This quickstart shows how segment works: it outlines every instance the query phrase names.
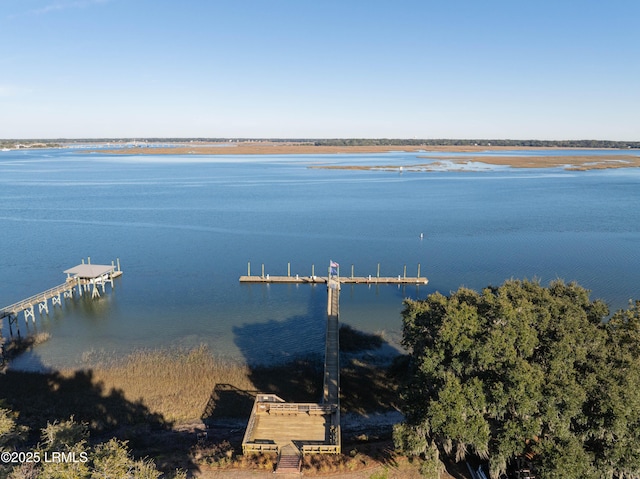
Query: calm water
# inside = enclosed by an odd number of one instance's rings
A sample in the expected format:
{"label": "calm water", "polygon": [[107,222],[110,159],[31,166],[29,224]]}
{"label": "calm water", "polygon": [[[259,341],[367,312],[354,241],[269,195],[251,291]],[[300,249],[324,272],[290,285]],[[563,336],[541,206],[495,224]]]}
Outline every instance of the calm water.
{"label": "calm water", "polygon": [[[340,262],[342,274],[349,274],[353,263],[357,275],[375,274],[378,262],[383,275],[401,275],[405,264],[409,275],[415,275],[418,263],[430,282],[427,287],[345,286],[341,297],[341,320],[360,330],[384,333],[393,348],[400,340],[402,299],[423,297],[436,290],[446,293],[463,285],[475,288],[499,284],[509,277],[576,280],[615,309],[625,307],[630,298],[640,298],[640,169],[575,172],[558,169],[516,170],[503,167],[480,171],[426,173],[309,169],[313,164],[424,164],[423,154],[344,155],[287,157],[201,156],[109,156],[62,150],[0,152],[0,305],[8,304],[65,281],[62,271],[90,256],[93,263],[109,264],[118,257],[125,272],[112,291],[97,301],[73,300],[37,319],[36,330],[50,332],[52,339],[16,361],[15,367],[81,365],[84,361],[141,348],[206,344],[220,356],[253,362],[269,362],[308,352],[323,353],[326,292],[323,286],[241,285],[238,281],[249,263],[256,274],[264,263],[267,274],[285,274],[290,261],[292,274],[324,273],[330,259]],[[593,153],[575,150],[561,154]],[[27,332],[21,315],[19,328]]]}

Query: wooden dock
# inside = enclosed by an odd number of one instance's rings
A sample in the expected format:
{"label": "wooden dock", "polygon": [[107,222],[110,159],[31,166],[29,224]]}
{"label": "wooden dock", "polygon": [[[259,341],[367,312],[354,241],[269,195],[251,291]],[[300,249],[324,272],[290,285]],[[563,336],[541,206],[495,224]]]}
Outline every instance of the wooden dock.
{"label": "wooden dock", "polygon": [[58,305],[62,306],[62,298],[71,298],[75,293],[79,296],[90,293],[93,298],[100,296],[100,288],[105,294],[105,285],[109,282],[113,288],[113,280],[123,274],[119,264],[101,265],[91,264],[89,258],[87,263],[83,263],[77,266],[64,271],[67,275],[66,281],[59,285],[4,307],[0,309],[0,333],[4,318],[8,318],[11,332],[12,325],[16,323],[19,314],[23,312],[26,323],[30,317],[35,324],[35,306],[37,306],[40,314],[49,312],[49,299],[52,306]]}
{"label": "wooden dock", "polygon": [[[379,277],[375,276],[359,277],[340,277],[335,280],[342,284],[415,284],[424,285],[428,283],[427,277],[409,277],[400,275],[396,277]],[[266,275],[264,276],[240,276],[239,281],[242,283],[286,283],[309,284],[325,284],[329,281],[327,277],[315,276],[278,276]]]}
{"label": "wooden dock", "polygon": [[288,403],[274,394],[257,394],[252,413],[243,440],[243,452],[278,452],[278,459],[276,473],[290,473],[299,471],[301,456],[306,453],[322,453],[335,454],[341,452],[340,406],[339,325],[339,306],[340,284],[336,277],[330,276],[327,283],[327,320],[322,402],[318,404],[300,403]]}
{"label": "wooden dock", "polygon": [[308,404],[288,403],[274,394],[261,393],[256,396],[253,409],[242,442],[243,452],[278,452],[278,464],[275,473],[295,473],[299,471],[301,455],[309,453],[322,453],[335,454],[341,452],[340,391],[339,305],[341,284],[370,284],[423,285],[428,283],[427,278],[421,276],[419,263],[416,277],[406,276],[406,265],[401,276],[380,276],[380,264],[375,276],[355,276],[353,264],[350,276],[339,276],[339,264],[331,261],[327,276],[316,276],[313,265],[311,276],[291,275],[290,263],[287,267],[287,276],[265,274],[263,265],[259,276],[251,274],[251,267],[249,262],[246,276],[240,276],[240,283],[287,284],[325,284],[327,288],[327,315],[323,391],[323,395],[320,404]]}

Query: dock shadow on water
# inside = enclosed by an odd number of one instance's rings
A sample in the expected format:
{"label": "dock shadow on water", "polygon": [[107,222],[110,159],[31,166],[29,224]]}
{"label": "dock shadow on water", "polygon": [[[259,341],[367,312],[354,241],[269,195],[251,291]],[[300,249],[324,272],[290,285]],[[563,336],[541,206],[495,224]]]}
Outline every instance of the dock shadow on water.
{"label": "dock shadow on water", "polygon": [[312,308],[309,315],[297,315],[282,321],[270,320],[266,322],[244,324],[233,328],[234,341],[242,353],[249,368],[249,378],[257,391],[276,394],[288,401],[307,402],[319,402],[322,396],[323,363],[324,359],[326,320],[322,313],[322,309]]}
{"label": "dock shadow on water", "polygon": [[[253,389],[240,389],[230,384],[215,384],[201,418],[208,424],[227,418],[248,419],[256,393],[273,393],[290,402],[321,402],[323,393],[324,355],[325,348],[326,314],[323,309],[312,312],[309,316],[295,316],[283,321],[270,320],[266,322],[252,323],[234,327],[235,341],[248,363],[248,378],[253,385]],[[341,409],[346,412],[364,416],[370,413],[398,410],[398,384],[402,379],[397,364],[403,356],[379,334],[372,334],[357,330],[346,324],[340,326]]]}
{"label": "dock shadow on water", "polygon": [[341,369],[340,373],[341,389],[341,408],[343,412],[364,416],[374,413],[398,411],[399,407],[398,389],[404,378],[405,367],[403,367],[406,357],[386,341],[382,335],[369,333],[357,330],[346,324],[342,324],[340,328],[340,355]]}

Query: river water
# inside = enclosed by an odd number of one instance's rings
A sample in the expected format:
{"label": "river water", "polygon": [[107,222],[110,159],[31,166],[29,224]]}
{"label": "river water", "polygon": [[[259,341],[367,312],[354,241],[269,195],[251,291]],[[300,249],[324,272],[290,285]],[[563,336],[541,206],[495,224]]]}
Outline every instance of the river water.
{"label": "river water", "polygon": [[[85,365],[104,356],[118,356],[139,348],[190,347],[205,343],[220,357],[255,363],[269,363],[298,355],[324,352],[326,293],[324,285],[241,285],[237,278],[246,273],[250,261],[252,273],[286,274],[288,262],[294,275],[325,274],[330,259],[340,263],[342,274],[375,275],[379,263],[381,275],[416,274],[418,265],[429,280],[428,286],[342,286],[341,320],[362,331],[383,333],[389,352],[400,347],[402,298],[422,298],[435,291],[446,293],[463,285],[478,289],[512,278],[537,278],[545,284],[554,279],[575,280],[616,309],[626,307],[630,298],[640,298],[640,169],[568,171],[559,168],[519,169],[473,165],[461,171],[414,172],[320,169],[308,167],[320,165],[406,165],[429,162],[427,153],[277,156],[194,155],[184,156],[116,156],[68,150],[0,151],[0,305],[4,306],[65,281],[63,271],[90,257],[93,264],[109,264],[119,258],[124,274],[100,300],[69,300],[42,316],[27,329],[49,332],[52,338],[16,360],[13,367],[24,369]],[[597,151],[546,150],[541,154],[593,154]],[[28,332],[21,314],[19,322],[21,334]],[[532,154],[517,151],[491,154]],[[6,320],[2,334],[9,335]]]}

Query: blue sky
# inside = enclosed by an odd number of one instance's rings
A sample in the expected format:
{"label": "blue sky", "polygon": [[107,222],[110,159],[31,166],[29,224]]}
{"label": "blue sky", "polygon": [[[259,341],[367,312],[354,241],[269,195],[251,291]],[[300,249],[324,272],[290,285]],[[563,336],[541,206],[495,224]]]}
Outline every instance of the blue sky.
{"label": "blue sky", "polygon": [[0,138],[109,137],[243,137],[320,138],[337,137],[582,139],[640,140],[640,1],[461,0],[420,1],[334,0],[0,0]]}

